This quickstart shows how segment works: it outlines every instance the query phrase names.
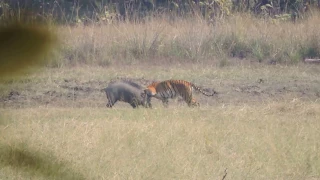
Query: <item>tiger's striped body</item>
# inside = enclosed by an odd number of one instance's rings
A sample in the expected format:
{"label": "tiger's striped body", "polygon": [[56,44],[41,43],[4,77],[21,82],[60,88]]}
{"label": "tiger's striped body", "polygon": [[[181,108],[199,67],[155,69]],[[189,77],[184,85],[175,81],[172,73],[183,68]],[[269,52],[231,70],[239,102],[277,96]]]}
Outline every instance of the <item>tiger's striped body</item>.
{"label": "tiger's striped body", "polygon": [[144,91],[146,95],[145,98],[145,102],[149,104],[150,104],[151,97],[154,97],[161,100],[164,104],[166,107],[168,104],[168,99],[170,98],[174,98],[178,96],[181,96],[189,106],[199,106],[199,104],[192,96],[192,92],[194,88],[196,90],[207,96],[212,96],[218,93],[214,92],[213,94],[208,94],[192,83],[187,81],[181,80],[167,80],[165,81],[159,82],[155,82],[149,85]]}

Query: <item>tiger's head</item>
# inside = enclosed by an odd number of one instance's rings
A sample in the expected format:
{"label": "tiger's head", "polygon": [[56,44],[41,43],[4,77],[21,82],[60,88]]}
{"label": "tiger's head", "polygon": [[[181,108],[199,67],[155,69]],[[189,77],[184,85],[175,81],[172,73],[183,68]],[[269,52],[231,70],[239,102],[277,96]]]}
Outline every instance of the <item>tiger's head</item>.
{"label": "tiger's head", "polygon": [[143,103],[149,107],[151,108],[151,97],[153,97],[157,94],[156,89],[156,85],[157,87],[158,82],[153,82],[153,83],[146,87],[141,94],[141,96],[143,99]]}
{"label": "tiger's head", "polygon": [[158,86],[159,82],[156,81],[147,86],[146,90],[145,88],[144,91],[145,95],[150,96],[155,96],[157,93],[156,87]]}

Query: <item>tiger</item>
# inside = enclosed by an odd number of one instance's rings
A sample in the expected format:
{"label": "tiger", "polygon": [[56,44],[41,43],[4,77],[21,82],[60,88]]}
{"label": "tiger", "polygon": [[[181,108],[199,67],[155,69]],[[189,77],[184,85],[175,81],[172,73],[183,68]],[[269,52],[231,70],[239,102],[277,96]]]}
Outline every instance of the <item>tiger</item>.
{"label": "tiger", "polygon": [[163,103],[165,107],[168,107],[168,99],[170,98],[174,98],[178,96],[181,96],[188,105],[189,107],[193,106],[197,106],[201,105],[192,97],[192,90],[195,89],[203,94],[207,96],[213,96],[218,93],[215,90],[212,94],[208,94],[198,87],[192,83],[184,80],[164,80],[166,81],[158,82],[153,82],[152,84],[148,85],[146,89],[144,91],[144,102],[150,106],[151,108],[151,97],[154,97],[158,99],[162,100]]}

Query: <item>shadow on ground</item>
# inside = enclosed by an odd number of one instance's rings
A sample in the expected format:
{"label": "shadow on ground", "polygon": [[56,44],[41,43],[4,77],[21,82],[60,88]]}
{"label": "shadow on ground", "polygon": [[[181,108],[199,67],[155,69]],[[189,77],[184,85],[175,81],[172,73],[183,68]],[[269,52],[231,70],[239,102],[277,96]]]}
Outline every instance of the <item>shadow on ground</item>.
{"label": "shadow on ground", "polygon": [[22,171],[30,175],[30,177],[41,177],[45,179],[51,179],[78,180],[87,179],[79,172],[77,172],[70,168],[67,162],[64,162],[58,159],[53,155],[47,152],[42,151],[38,151],[28,148],[21,146],[20,148],[8,146],[9,145],[0,144],[0,167],[9,167],[14,169],[14,172],[20,172]]}

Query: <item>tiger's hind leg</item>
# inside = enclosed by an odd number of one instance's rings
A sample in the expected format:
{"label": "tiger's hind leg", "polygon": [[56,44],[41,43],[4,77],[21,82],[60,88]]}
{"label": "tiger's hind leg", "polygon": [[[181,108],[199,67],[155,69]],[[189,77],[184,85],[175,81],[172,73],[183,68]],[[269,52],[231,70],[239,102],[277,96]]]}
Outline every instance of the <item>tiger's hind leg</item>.
{"label": "tiger's hind leg", "polygon": [[199,104],[193,97],[192,92],[192,88],[187,86],[181,86],[178,88],[182,89],[179,91],[179,94],[184,100],[188,105],[190,107],[199,106]]}
{"label": "tiger's hind leg", "polygon": [[192,107],[199,106],[199,103],[194,99],[192,95],[192,91],[188,89],[187,89],[185,94],[181,95],[185,101],[187,103],[189,107]]}
{"label": "tiger's hind leg", "polygon": [[168,98],[166,98],[162,99],[162,100],[164,107],[166,107],[167,108],[169,103]]}
{"label": "tiger's hind leg", "polygon": [[189,107],[199,107],[200,106],[200,102],[199,104],[194,98],[192,98],[191,103],[190,102]]}
{"label": "tiger's hind leg", "polygon": [[200,105],[195,99],[191,97],[187,102],[188,106],[191,107],[199,107]]}

